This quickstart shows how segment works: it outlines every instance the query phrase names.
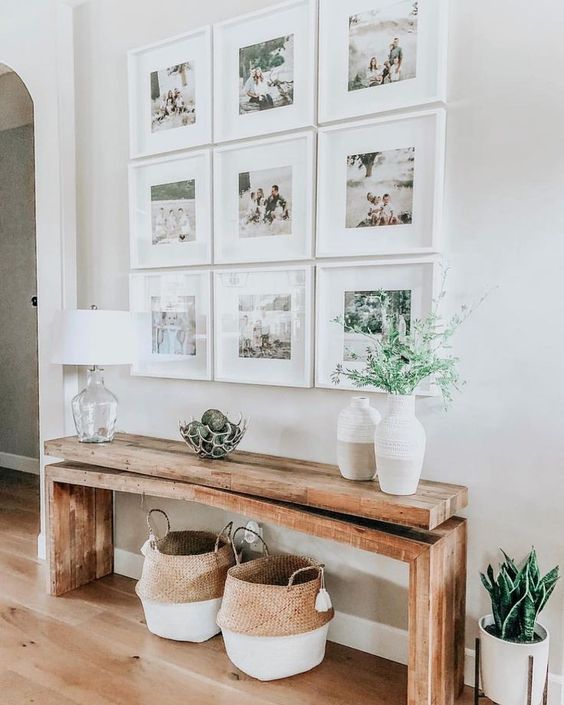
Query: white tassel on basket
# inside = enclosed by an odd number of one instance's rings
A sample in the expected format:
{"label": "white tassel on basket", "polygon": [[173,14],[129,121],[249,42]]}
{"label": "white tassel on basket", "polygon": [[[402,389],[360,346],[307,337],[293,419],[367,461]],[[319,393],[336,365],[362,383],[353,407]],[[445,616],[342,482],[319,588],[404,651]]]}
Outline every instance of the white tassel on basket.
{"label": "white tassel on basket", "polygon": [[332,609],[332,602],[329,594],[325,586],[325,582],[324,567],[321,567],[320,571],[321,579],[321,584],[320,589],[316,597],[315,608],[317,612],[326,612]]}

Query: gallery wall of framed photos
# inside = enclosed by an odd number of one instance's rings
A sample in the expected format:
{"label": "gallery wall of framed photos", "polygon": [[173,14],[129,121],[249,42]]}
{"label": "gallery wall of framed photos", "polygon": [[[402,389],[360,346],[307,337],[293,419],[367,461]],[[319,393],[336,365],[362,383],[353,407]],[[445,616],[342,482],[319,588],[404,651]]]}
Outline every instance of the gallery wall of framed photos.
{"label": "gallery wall of framed photos", "polygon": [[137,359],[131,371],[137,375],[299,387],[332,387],[331,373],[338,363],[353,364],[351,349],[362,358],[362,345],[347,328],[347,321],[381,332],[383,319],[391,313],[406,330],[432,306],[436,259],[440,253],[446,119],[447,0],[293,0],[129,52],[130,146],[129,181],[130,239],[130,305],[137,323]]}

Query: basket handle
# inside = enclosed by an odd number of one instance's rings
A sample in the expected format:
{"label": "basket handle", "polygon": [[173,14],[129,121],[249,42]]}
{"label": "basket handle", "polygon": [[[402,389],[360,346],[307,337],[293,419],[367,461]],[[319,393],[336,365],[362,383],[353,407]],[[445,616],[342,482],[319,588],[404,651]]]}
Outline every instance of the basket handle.
{"label": "basket handle", "polygon": [[288,583],[288,588],[291,588],[293,585],[295,577],[300,573],[312,570],[316,570],[320,574],[322,574],[324,569],[324,564],[318,564],[320,565],[315,565],[303,567],[293,572],[290,577]]}
{"label": "basket handle", "polygon": [[157,508],[155,508],[148,511],[146,518],[147,525],[149,532],[149,537],[158,538],[156,533],[153,530],[150,523],[151,515],[155,512],[159,513],[165,517],[167,524],[167,528],[164,538],[169,533],[171,529],[170,522],[169,518],[165,511]]}
{"label": "basket handle", "polygon": [[261,536],[256,532],[251,529],[249,529],[245,526],[240,526],[233,532],[232,539],[232,545],[235,557],[236,564],[239,565],[240,563],[239,557],[237,553],[235,542],[235,538],[238,532],[242,530],[247,531],[257,537],[261,542],[263,546],[264,550],[266,556],[269,556],[269,550],[268,546]]}
{"label": "basket handle", "polygon": [[230,543],[231,541],[231,535],[233,524],[231,520],[219,533],[217,536],[214,548],[214,552],[217,553],[219,549],[219,543],[222,536],[225,535]]}

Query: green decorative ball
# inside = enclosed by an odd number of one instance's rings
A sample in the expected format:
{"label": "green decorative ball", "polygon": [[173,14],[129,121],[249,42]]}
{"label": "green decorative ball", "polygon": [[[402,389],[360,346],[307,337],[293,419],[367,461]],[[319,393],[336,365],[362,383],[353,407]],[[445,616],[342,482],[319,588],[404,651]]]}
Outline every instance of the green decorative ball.
{"label": "green decorative ball", "polygon": [[191,437],[196,438],[199,436],[200,428],[203,425],[198,421],[191,421],[188,425],[187,430],[186,428],[187,435]]}
{"label": "green decorative ball", "polygon": [[202,418],[201,423],[209,427],[210,430],[214,432],[221,432],[224,428],[227,423],[227,417],[220,411],[216,409],[209,409],[203,414]]}

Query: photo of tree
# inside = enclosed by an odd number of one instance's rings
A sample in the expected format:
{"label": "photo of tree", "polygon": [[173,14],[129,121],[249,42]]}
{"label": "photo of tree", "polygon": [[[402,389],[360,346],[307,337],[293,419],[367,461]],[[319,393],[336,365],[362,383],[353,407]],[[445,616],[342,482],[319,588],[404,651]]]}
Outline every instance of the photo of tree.
{"label": "photo of tree", "polygon": [[403,225],[412,223],[415,152],[415,148],[403,148],[386,151],[352,154],[347,157],[347,185],[346,228],[352,228]]}

